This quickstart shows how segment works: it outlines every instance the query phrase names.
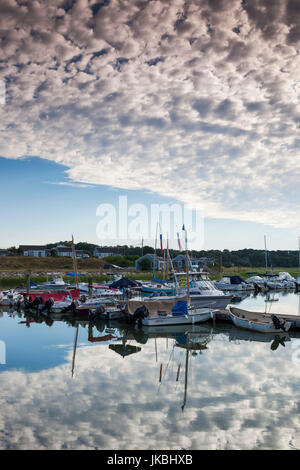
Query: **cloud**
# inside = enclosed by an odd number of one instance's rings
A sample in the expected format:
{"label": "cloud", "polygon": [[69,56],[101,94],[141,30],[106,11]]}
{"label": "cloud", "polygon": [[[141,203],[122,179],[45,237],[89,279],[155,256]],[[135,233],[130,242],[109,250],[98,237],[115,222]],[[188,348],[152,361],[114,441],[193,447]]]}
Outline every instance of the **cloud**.
{"label": "cloud", "polygon": [[61,182],[47,182],[47,184],[51,184],[63,186],[68,186],[78,188],[92,188],[96,187],[94,185],[86,184],[81,184],[76,182],[72,182],[65,181]]}
{"label": "cloud", "polygon": [[[143,345],[129,336],[130,345],[136,343],[142,350],[123,359],[106,345],[82,345],[77,349],[75,377],[71,378],[72,350],[67,350],[64,364],[38,372],[27,372],[20,370],[3,371],[0,375],[1,390],[0,447],[14,449],[241,449],[280,449],[299,448],[298,391],[298,368],[286,366],[294,350],[290,341],[273,352],[270,348],[270,338],[259,341],[246,332],[228,326],[225,330],[215,330],[211,336],[211,326],[201,325],[190,337],[207,343],[207,348],[200,354],[190,356],[186,405],[183,413],[181,408],[184,402],[184,367],[186,356],[185,350],[174,345],[174,339],[169,337],[167,346],[165,337],[150,338],[144,333]],[[175,381],[179,362],[182,366],[179,382]],[[163,363],[163,377],[159,386],[159,367]],[[156,359],[155,345],[158,353],[158,363]]]}
{"label": "cloud", "polygon": [[0,154],[11,159],[36,155],[68,166],[67,176],[79,184],[104,184],[123,189],[142,189],[178,199],[187,204],[204,208],[207,216],[262,222],[281,227],[299,227],[299,193],[300,161],[298,157],[300,111],[296,84],[299,77],[299,7],[294,0],[277,1],[272,3],[262,0],[250,2],[212,0],[198,1],[134,1],[114,0],[102,2],[84,0],[70,1],[56,0],[52,2],[4,0],[1,4],[0,27],[1,31],[0,78],[6,82],[6,104],[1,106]]}

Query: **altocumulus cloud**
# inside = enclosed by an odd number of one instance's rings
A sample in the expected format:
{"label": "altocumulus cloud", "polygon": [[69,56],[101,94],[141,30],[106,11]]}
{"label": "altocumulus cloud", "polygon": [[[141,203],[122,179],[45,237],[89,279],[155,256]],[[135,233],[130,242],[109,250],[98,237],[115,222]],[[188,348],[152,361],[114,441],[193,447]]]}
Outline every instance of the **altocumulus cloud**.
{"label": "altocumulus cloud", "polygon": [[6,82],[6,105],[1,106],[0,154],[8,158],[19,158],[28,155],[36,155],[67,166],[70,180],[83,184],[104,184],[120,188],[151,190],[165,196],[175,197],[190,205],[204,207],[207,215],[268,223],[281,227],[295,227],[299,222],[299,124],[300,118],[299,74],[300,8],[297,0],[279,0],[272,2],[265,0],[188,0],[156,1],[118,0],[55,0],[48,2],[33,0],[2,0],[0,8],[0,78]]}
{"label": "altocumulus cloud", "polygon": [[[274,352],[270,350],[270,343],[222,341],[211,341],[203,354],[191,357],[186,406],[183,413],[181,408],[184,395],[184,370],[179,382],[175,382],[178,359],[185,363],[185,351],[176,347],[170,362],[172,348],[166,349],[166,338],[158,338],[157,343],[159,362],[156,362],[153,339],[142,345],[140,352],[124,359],[104,345],[84,346],[77,350],[75,378],[71,379],[72,351],[68,352],[65,364],[36,373],[26,373],[21,370],[7,371],[0,374],[1,393],[0,436],[0,448],[27,449],[83,449],[88,448],[113,449],[235,449],[274,448],[278,449],[299,448],[299,399],[298,389],[299,377],[298,368],[285,367],[290,359],[291,348],[281,348]],[[163,383],[158,387],[159,363],[164,363]],[[235,361],[238,350],[239,361]]]}

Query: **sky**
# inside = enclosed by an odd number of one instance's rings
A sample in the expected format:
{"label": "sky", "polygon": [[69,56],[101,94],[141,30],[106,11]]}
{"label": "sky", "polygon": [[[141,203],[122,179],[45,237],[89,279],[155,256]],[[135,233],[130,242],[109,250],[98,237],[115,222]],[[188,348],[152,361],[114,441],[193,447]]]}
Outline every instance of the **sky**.
{"label": "sky", "polygon": [[[49,2],[34,0],[0,0],[0,185],[2,220],[0,235],[0,247],[30,243],[38,244],[67,239],[74,233],[75,240],[103,244],[123,242],[121,220],[135,221],[136,238],[127,233],[127,244],[135,244],[143,238],[153,244],[155,220],[147,233],[145,222],[153,204],[178,204],[200,216],[195,226],[183,217],[188,233],[198,233],[189,239],[191,249],[217,249],[264,248],[264,234],[270,249],[298,249],[297,238],[300,233],[300,160],[299,156],[300,108],[300,6],[298,0],[186,0],[129,0],[53,0]],[[117,224],[114,236],[107,236],[100,230],[101,220],[109,225],[112,221]],[[125,197],[132,211],[120,216],[119,197]],[[177,219],[170,242],[175,248],[177,231],[181,230],[181,224]],[[113,207],[112,218],[106,220],[104,215]],[[164,239],[172,229],[164,224]]]}

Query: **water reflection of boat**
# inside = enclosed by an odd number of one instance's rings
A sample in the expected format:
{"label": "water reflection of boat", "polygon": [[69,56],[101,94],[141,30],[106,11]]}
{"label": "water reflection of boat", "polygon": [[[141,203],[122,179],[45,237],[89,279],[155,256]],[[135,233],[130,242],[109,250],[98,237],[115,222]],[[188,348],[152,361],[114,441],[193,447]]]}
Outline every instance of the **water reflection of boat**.
{"label": "water reflection of boat", "polygon": [[209,335],[212,330],[211,324],[191,324],[187,325],[170,325],[166,327],[164,326],[150,326],[152,327],[144,326],[142,328],[143,332],[150,338],[156,338],[160,337],[167,338],[171,338],[179,334],[188,334],[193,335],[193,334],[197,335],[201,334],[205,335]]}
{"label": "water reflection of boat", "polygon": [[260,342],[267,343],[277,341],[281,343],[291,341],[289,334],[283,332],[263,334],[263,335],[257,332],[253,331],[245,330],[237,328],[233,326],[228,332],[228,337],[229,341],[239,341]]}
{"label": "water reflection of boat", "polygon": [[124,357],[141,351],[141,348],[136,346],[126,344],[126,342],[127,341],[123,340],[122,344],[110,344],[108,348],[116,352],[122,356],[124,359]]}

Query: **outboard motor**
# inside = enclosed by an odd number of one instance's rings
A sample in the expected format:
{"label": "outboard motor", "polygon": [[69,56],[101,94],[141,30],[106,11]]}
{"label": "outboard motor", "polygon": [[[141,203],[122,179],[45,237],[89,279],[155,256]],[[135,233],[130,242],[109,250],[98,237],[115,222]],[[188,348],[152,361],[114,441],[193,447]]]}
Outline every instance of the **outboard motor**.
{"label": "outboard motor", "polygon": [[22,297],[21,297],[17,300],[16,309],[19,310],[20,310],[21,305],[23,300],[22,301]]}
{"label": "outboard motor", "polygon": [[42,296],[37,296],[33,301],[29,302],[26,303],[26,308],[31,309],[35,308],[38,309],[41,304],[42,306],[44,302]]}
{"label": "outboard motor", "polygon": [[83,303],[85,303],[87,299],[86,297],[87,296],[83,294],[80,298],[79,300]]}
{"label": "outboard motor", "polygon": [[74,300],[73,300],[71,304],[63,308],[61,312],[64,313],[70,312],[75,313],[77,306]]}
{"label": "outboard motor", "polygon": [[133,320],[135,324],[136,321],[138,325],[141,326],[142,324],[142,320],[147,317],[149,316],[149,312],[146,306],[141,306],[136,309],[133,315]]}
{"label": "outboard motor", "polygon": [[44,305],[41,310],[42,314],[45,310],[47,310],[47,314],[49,314],[53,305],[54,305],[54,300],[51,296],[49,299],[47,299]]}
{"label": "outboard motor", "polygon": [[271,317],[273,323],[276,329],[283,329],[281,330],[285,331],[285,324],[284,320],[282,323],[280,320],[276,315],[272,314]]}
{"label": "outboard motor", "polygon": [[103,305],[99,305],[95,311],[96,312],[89,312],[89,316],[90,320],[94,321],[98,320],[100,316],[105,314],[105,307]]}
{"label": "outboard motor", "polygon": [[254,285],[254,289],[255,293],[257,293],[261,291],[261,290],[260,286],[256,283],[252,284]]}
{"label": "outboard motor", "polygon": [[103,305],[99,305],[101,306],[98,306],[95,312],[97,315],[104,314],[105,312],[105,307]]}

